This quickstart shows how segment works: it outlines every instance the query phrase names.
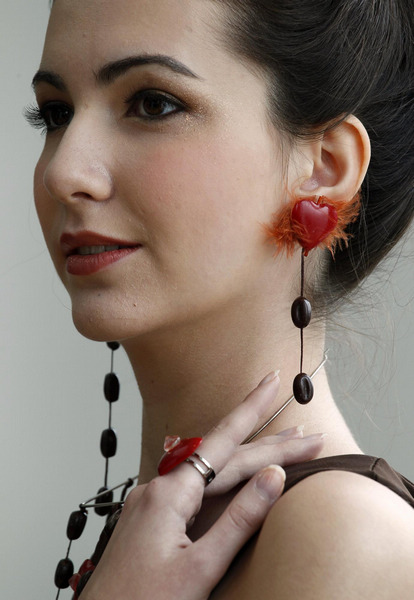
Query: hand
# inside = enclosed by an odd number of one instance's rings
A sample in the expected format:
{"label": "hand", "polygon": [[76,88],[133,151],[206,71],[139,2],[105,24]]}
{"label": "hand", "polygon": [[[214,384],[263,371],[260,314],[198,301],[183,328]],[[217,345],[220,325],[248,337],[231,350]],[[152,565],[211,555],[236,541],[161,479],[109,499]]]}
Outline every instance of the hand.
{"label": "hand", "polygon": [[182,463],[167,475],[156,478],[146,485],[135,488],[128,496],[118,524],[96,569],[81,595],[81,600],[145,600],[152,598],[159,600],[207,600],[212,590],[224,575],[236,554],[261,525],[272,506],[281,495],[284,483],[284,471],[273,464],[256,473],[230,503],[210,529],[194,543],[187,535],[187,527],[200,509],[204,495],[222,493],[248,477],[269,459],[286,464],[299,460],[307,460],[314,457],[322,448],[322,439],[312,436],[307,440],[294,439],[302,434],[295,429],[266,438],[247,446],[239,446],[244,438],[253,431],[277,393],[279,381],[276,377],[267,383],[261,384],[205,437],[197,452],[213,465],[218,478],[206,488],[202,477],[189,463]]}
{"label": "hand", "polygon": [[228,462],[223,469],[206,489],[203,498],[208,498],[226,493],[234,488],[240,483],[254,476],[260,469],[272,464],[287,466],[308,461],[316,457],[322,448],[321,440],[324,438],[319,434],[303,437],[303,426],[290,428],[275,435],[262,437],[248,444],[238,446]]}

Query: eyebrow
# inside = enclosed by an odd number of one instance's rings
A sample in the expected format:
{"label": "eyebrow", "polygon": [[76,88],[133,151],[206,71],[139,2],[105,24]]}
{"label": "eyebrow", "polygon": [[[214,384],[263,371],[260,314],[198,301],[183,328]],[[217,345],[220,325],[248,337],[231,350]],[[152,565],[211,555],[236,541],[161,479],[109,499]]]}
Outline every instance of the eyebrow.
{"label": "eyebrow", "polygon": [[182,75],[194,78],[199,79],[197,75],[182,63],[171,57],[164,55],[157,54],[155,55],[144,55],[132,56],[112,62],[108,63],[102,67],[96,75],[97,81],[105,85],[112,83],[116,78],[122,75],[131,68],[144,65],[153,64],[157,64],[168,68],[174,72]]}
{"label": "eyebrow", "polygon": [[39,83],[44,82],[49,84],[53,86],[57,89],[61,91],[65,91],[66,87],[64,82],[62,78],[54,72],[45,70],[40,70],[34,75],[32,82],[32,86],[34,90]]}
{"label": "eyebrow", "polygon": [[[153,55],[141,55],[131,56],[105,64],[95,75],[96,81],[103,85],[109,85],[132,68],[145,65],[156,64],[167,68],[176,73],[193,78],[202,79],[181,62],[169,56],[159,54]],[[39,70],[32,79],[32,87],[35,88],[41,82],[49,83],[59,90],[65,91],[66,87],[62,78],[57,74],[52,71],[44,70]]]}

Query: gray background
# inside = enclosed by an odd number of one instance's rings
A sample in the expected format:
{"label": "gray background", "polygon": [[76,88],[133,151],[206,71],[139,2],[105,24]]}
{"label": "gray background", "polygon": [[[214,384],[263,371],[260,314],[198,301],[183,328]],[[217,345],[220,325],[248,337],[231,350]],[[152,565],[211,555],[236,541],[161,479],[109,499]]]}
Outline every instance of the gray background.
{"label": "gray background", "polygon": [[[102,394],[102,380],[109,367],[110,354],[105,346],[81,338],[72,325],[68,298],[53,270],[37,222],[32,200],[32,171],[42,145],[42,137],[25,124],[21,116],[23,106],[32,101],[30,80],[38,66],[48,14],[48,1],[1,0],[0,48],[1,54],[1,220],[0,303],[1,334],[0,351],[1,392],[0,412],[0,597],[12,600],[54,598],[53,574],[57,561],[64,556],[67,544],[65,534],[67,519],[79,502],[94,494],[103,480],[104,462],[99,452],[100,432],[106,426],[107,407]],[[390,260],[367,283],[349,311],[354,315],[334,314],[330,333],[331,379],[338,401],[365,453],[383,456],[409,478],[414,479],[413,425],[414,419],[412,392],[414,385],[413,343],[414,321],[414,277],[413,266],[414,242],[412,237],[397,248]],[[116,368],[122,381],[121,399],[114,408],[114,422],[120,438],[119,454],[110,462],[110,482],[116,483],[135,473],[139,457],[139,440],[135,439],[140,417],[139,397],[131,370],[121,350],[116,354]],[[73,547],[72,556],[76,565],[89,555],[103,522],[92,513],[84,535]],[[65,591],[60,598],[71,598]]]}

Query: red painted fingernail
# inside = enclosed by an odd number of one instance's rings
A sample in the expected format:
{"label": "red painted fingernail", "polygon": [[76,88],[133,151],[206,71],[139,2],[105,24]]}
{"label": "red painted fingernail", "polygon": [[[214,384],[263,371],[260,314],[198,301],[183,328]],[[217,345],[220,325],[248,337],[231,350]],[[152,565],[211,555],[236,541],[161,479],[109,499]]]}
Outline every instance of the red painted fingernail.
{"label": "red painted fingernail", "polygon": [[198,437],[196,438],[187,438],[182,440],[163,455],[158,466],[158,472],[160,476],[165,475],[193,454],[202,442],[202,438]]}

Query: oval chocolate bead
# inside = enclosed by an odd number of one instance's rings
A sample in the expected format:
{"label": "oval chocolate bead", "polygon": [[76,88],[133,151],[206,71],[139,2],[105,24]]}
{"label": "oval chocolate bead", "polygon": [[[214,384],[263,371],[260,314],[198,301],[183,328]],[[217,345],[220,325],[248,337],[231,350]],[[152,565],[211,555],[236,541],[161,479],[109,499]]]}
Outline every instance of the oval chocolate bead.
{"label": "oval chocolate bead", "polygon": [[112,342],[107,342],[107,345],[110,349],[114,351],[118,349],[120,346],[119,342],[114,341]]}
{"label": "oval chocolate bead", "polygon": [[120,387],[120,383],[118,378],[116,374],[112,372],[113,373],[109,373],[105,376],[104,387],[104,394],[106,399],[110,402],[116,402],[119,398]]}
{"label": "oval chocolate bead", "polygon": [[86,512],[80,510],[78,511],[72,512],[69,519],[67,527],[67,536],[69,540],[75,540],[79,539],[83,532],[87,521],[87,516]]}
{"label": "oval chocolate bead", "polygon": [[309,376],[304,373],[299,373],[295,378],[293,382],[293,392],[294,396],[298,403],[302,404],[306,404],[310,402],[313,398],[314,390],[312,382]]}
{"label": "oval chocolate bead", "polygon": [[94,571],[88,571],[82,575],[78,583],[76,590],[76,596],[79,597],[89,580],[93,572]]}
{"label": "oval chocolate bead", "polygon": [[116,432],[112,428],[108,428],[102,432],[100,444],[101,451],[102,455],[106,458],[110,458],[116,455],[117,447],[117,439]]}
{"label": "oval chocolate bead", "polygon": [[[95,507],[94,509],[96,514],[100,516],[105,516],[111,511],[111,507],[100,507],[99,504],[108,503],[113,502],[113,491],[108,491],[108,493],[95,500]],[[98,494],[108,490],[107,487],[103,486],[98,490]]]}
{"label": "oval chocolate bead", "polygon": [[59,561],[56,570],[54,580],[56,586],[60,589],[65,589],[69,587],[69,579],[73,576],[74,572],[74,565],[70,559],[66,558]]}
{"label": "oval chocolate bead", "polygon": [[311,320],[311,303],[305,297],[301,296],[296,298],[292,305],[291,310],[291,314],[292,320],[295,326],[302,329],[308,326]]}

